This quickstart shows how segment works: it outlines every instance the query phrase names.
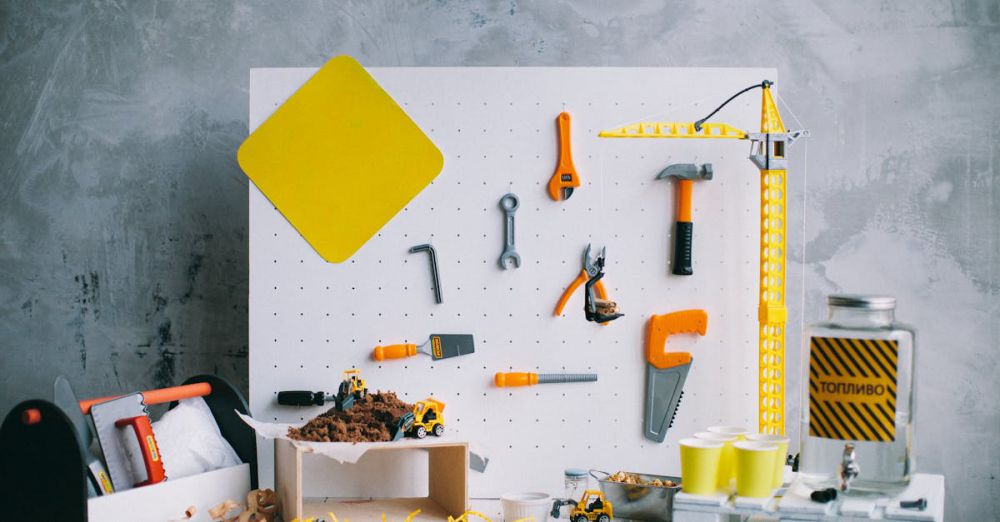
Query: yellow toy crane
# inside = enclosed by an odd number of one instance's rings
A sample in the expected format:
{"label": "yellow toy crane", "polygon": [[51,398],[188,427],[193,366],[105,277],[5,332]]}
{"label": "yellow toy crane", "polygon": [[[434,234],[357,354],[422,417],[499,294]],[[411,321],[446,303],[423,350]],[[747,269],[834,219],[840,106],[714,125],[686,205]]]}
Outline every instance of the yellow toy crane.
{"label": "yellow toy crane", "polygon": [[[751,150],[749,158],[760,171],[760,277],[758,318],[759,328],[759,431],[766,433],[785,433],[785,335],[787,316],[785,301],[786,253],[786,187],[787,169],[786,148],[802,137],[809,136],[806,130],[786,131],[771,92],[772,82],[765,80],[733,95],[707,116],[693,123],[663,122],[643,122],[601,131],[598,137],[613,138],[686,138],[745,139],[751,141]],[[762,105],[760,133],[752,133],[724,123],[705,122],[735,98],[755,88],[762,88]]]}

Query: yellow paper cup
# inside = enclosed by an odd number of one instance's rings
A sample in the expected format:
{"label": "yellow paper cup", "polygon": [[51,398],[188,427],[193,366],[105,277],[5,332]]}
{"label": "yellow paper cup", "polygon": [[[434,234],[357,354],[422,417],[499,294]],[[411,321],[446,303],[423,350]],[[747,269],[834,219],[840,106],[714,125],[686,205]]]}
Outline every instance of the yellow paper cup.
{"label": "yellow paper cup", "polygon": [[764,498],[769,497],[773,489],[772,485],[775,454],[778,450],[778,446],[772,443],[751,441],[740,441],[733,444],[736,458],[736,494],[741,497],[758,498]]}
{"label": "yellow paper cup", "polygon": [[788,451],[789,439],[785,435],[769,434],[752,434],[747,436],[747,441],[764,442],[778,445],[778,449],[775,453],[775,461],[774,465],[772,487],[777,489],[783,485],[785,464]]}
{"label": "yellow paper cup", "polygon": [[708,432],[731,436],[735,436],[740,441],[746,440],[746,436],[751,432],[745,428],[737,426],[712,426],[705,429]]}
{"label": "yellow paper cup", "polygon": [[737,436],[732,436],[709,432],[699,432],[694,434],[694,438],[723,443],[723,448],[721,454],[719,470],[717,477],[717,490],[729,491],[731,482],[735,475],[735,460],[733,443],[737,441]]}
{"label": "yellow paper cup", "polygon": [[680,439],[681,481],[682,491],[692,494],[703,495],[710,495],[716,492],[719,466],[723,447],[723,443],[695,438]]}

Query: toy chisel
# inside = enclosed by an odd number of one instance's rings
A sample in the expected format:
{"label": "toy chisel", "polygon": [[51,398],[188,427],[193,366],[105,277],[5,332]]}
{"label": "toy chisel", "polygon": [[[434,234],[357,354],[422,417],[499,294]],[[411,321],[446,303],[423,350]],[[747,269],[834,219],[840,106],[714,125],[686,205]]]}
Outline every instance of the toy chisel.
{"label": "toy chisel", "polygon": [[426,342],[420,345],[412,344],[400,344],[375,347],[372,354],[373,360],[380,361],[388,359],[397,359],[415,356],[418,352],[430,355],[434,361],[474,353],[474,339],[472,334],[432,334]]}

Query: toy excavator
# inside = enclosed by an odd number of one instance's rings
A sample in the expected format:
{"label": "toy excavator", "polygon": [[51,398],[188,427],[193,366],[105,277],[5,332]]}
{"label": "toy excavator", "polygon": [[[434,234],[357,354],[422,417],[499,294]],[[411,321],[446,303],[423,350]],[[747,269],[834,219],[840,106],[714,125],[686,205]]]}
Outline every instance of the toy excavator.
{"label": "toy excavator", "polygon": [[569,518],[571,522],[610,522],[613,518],[613,506],[611,502],[607,500],[602,492],[598,490],[586,490],[579,501],[571,499],[557,499],[553,501],[553,505],[550,516],[558,519],[560,508],[567,505],[574,506],[570,513]]}
{"label": "toy excavator", "polygon": [[439,437],[444,434],[445,429],[443,415],[445,404],[432,398],[428,398],[416,403],[412,412],[405,412],[398,420],[392,434],[392,441],[398,440],[405,436],[409,436],[423,440],[429,432]]}
{"label": "toy excavator", "polygon": [[343,372],[343,379],[338,389],[336,404],[338,410],[345,411],[351,408],[354,404],[356,400],[363,400],[367,397],[368,389],[366,381],[360,377],[360,369],[350,369]]}

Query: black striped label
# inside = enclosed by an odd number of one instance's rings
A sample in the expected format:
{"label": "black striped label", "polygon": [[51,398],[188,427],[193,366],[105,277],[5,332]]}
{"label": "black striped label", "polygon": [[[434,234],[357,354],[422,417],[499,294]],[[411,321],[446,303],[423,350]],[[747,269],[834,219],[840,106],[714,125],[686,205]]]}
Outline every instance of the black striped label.
{"label": "black striped label", "polygon": [[841,440],[878,441],[895,441],[896,390],[898,341],[891,340],[821,337],[812,337],[810,341],[809,416],[809,432],[811,436]]}

